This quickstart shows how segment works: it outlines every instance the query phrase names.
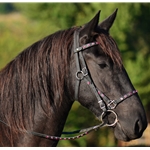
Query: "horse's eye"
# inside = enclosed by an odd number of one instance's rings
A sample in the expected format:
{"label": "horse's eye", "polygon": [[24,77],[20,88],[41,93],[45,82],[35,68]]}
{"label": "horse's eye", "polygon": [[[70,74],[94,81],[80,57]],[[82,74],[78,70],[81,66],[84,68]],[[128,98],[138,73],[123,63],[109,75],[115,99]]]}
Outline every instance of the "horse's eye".
{"label": "horse's eye", "polygon": [[106,65],[108,64],[102,63],[98,65],[101,67],[99,68],[103,69],[108,66]]}

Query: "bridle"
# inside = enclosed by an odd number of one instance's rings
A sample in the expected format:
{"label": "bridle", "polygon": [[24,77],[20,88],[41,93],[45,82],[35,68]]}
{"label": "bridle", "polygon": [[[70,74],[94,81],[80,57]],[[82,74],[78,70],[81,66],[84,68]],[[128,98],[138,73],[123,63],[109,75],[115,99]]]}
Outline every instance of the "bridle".
{"label": "bridle", "polygon": [[[82,51],[94,46],[98,46],[100,44],[97,42],[93,42],[86,44],[82,46],[79,46],[79,31],[75,31],[74,34],[74,38],[73,51],[75,55],[75,59],[76,63],[77,71],[75,75],[76,79],[75,92],[75,100],[78,100],[78,96],[80,84],[82,80],[85,80],[88,85],[89,85],[96,97],[101,110],[102,110],[102,113],[100,118],[102,123],[98,125],[91,127],[83,129],[70,132],[62,132],[62,134],[75,134],[79,133],[79,135],[71,137],[62,137],[52,136],[36,132],[32,131],[27,131],[19,130],[19,131],[34,135],[40,137],[52,140],[73,140],[82,137],[86,135],[92,131],[105,126],[116,126],[114,125],[118,122],[118,118],[117,115],[114,110],[117,106],[120,103],[136,93],[137,93],[137,90],[133,90],[132,92],[128,93],[116,100],[111,100],[97,88],[92,80],[87,68],[87,66],[83,56]],[[107,123],[104,121],[104,117],[109,113],[110,113],[114,114],[115,118],[113,123]],[[10,128],[11,128],[8,124],[1,120],[0,121],[0,122],[9,127]],[[82,64],[82,68],[81,66]]]}
{"label": "bridle", "polygon": [[[116,100],[111,100],[96,87],[89,74],[86,63],[83,56],[82,51],[83,51],[91,47],[99,45],[99,43],[97,42],[92,42],[84,45],[80,47],[79,46],[79,32],[76,31],[74,34],[74,49],[76,65],[77,68],[76,77],[77,80],[75,90],[75,99],[79,100],[78,99],[78,97],[79,87],[82,80],[85,80],[88,85],[89,85],[96,97],[101,110],[103,111],[102,116],[107,112],[110,111],[116,115],[114,116],[117,116],[113,109],[115,109],[117,105],[129,97],[137,93],[137,90],[133,90],[132,92],[128,93]],[[115,125],[116,121],[112,124],[108,126],[112,126]],[[81,69],[81,65],[82,63],[82,67]]]}

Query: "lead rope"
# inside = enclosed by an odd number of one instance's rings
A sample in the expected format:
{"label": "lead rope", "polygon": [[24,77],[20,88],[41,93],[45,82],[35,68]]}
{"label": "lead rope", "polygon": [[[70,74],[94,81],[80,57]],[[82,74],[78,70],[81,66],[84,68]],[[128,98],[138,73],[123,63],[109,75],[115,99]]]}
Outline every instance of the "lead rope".
{"label": "lead rope", "polygon": [[76,136],[70,137],[62,137],[52,136],[36,132],[28,132],[31,133],[33,135],[48,139],[53,140],[73,140],[78,139],[86,135],[91,132],[91,131],[96,130],[99,128],[106,126],[106,123],[102,122],[101,124],[91,127],[83,129],[70,132],[62,132],[62,134],[71,134],[82,133]]}
{"label": "lead rope", "polygon": [[[82,133],[76,136],[68,137],[63,137],[53,136],[37,132],[31,131],[20,130],[22,129],[18,130],[25,133],[31,134],[35,136],[42,137],[40,138],[45,138],[51,140],[74,140],[82,137],[86,135],[91,132],[91,131],[96,130],[99,128],[103,127],[107,125],[106,123],[102,122],[101,124],[87,128],[83,129],[70,132],[62,132],[62,134],[73,134]],[[11,128],[8,124],[1,120],[0,121],[0,122],[7,126],[11,129]]]}

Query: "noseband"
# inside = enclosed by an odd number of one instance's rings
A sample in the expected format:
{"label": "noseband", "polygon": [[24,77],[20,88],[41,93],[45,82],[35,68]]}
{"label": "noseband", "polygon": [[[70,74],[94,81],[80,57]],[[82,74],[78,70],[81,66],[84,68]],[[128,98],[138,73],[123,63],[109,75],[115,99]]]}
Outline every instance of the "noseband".
{"label": "noseband", "polygon": [[101,110],[102,110],[101,119],[102,123],[105,115],[107,115],[108,111],[109,113],[113,113],[115,117],[114,123],[110,124],[104,124],[107,126],[113,126],[117,123],[118,119],[117,120],[117,115],[114,111],[114,110],[117,106],[120,103],[136,93],[137,93],[137,90],[133,90],[133,91],[126,94],[118,99],[114,100],[109,99],[109,98],[97,88],[92,80],[90,75],[89,74],[85,60],[83,56],[82,51],[83,51],[94,46],[98,46],[100,44],[97,42],[93,42],[86,44],[82,46],[79,46],[79,32],[76,31],[74,34],[74,45],[73,47],[75,56],[76,66],[77,67],[76,78],[77,79],[75,89],[75,99],[78,100],[79,87],[82,80],[85,80],[88,85],[89,85],[96,97]]}

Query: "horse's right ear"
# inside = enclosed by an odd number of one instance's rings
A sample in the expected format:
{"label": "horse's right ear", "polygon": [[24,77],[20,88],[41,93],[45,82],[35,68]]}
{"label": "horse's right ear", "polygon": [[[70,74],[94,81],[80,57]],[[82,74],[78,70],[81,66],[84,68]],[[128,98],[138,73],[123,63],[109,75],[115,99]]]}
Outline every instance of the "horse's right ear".
{"label": "horse's right ear", "polygon": [[96,27],[97,28],[99,20],[100,12],[99,10],[98,12],[92,20],[83,26],[81,30],[79,35],[80,41],[80,45],[86,44],[90,40],[91,36],[93,36],[95,32]]}
{"label": "horse's right ear", "polygon": [[109,32],[109,30],[113,24],[114,21],[116,17],[118,9],[116,9],[113,13],[112,15],[111,15],[102,22],[99,24],[99,27],[102,29],[107,30],[105,31]]}

